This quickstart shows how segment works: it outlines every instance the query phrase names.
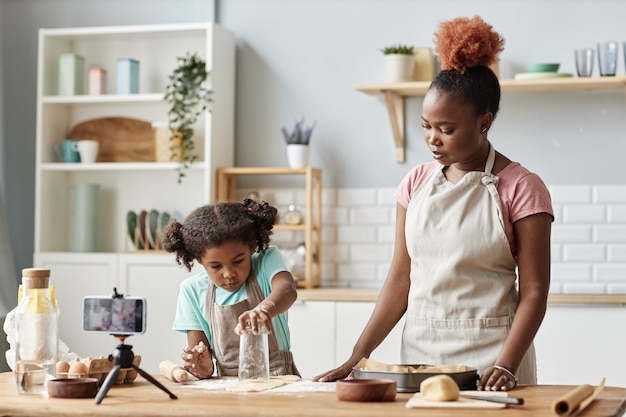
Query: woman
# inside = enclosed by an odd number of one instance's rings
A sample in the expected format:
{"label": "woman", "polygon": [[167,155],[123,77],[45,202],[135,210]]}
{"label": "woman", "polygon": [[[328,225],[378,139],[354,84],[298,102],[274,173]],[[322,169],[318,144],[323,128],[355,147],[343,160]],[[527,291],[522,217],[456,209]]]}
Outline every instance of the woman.
{"label": "woman", "polygon": [[494,150],[487,136],[499,109],[500,89],[497,77],[489,67],[503,49],[504,40],[478,16],[471,19],[459,18],[441,24],[435,38],[442,70],[432,82],[424,98],[422,120],[425,141],[435,161],[417,166],[405,177],[396,191],[397,207],[396,241],[391,266],[371,317],[355,346],[351,357],[341,366],[315,378],[321,382],[345,378],[360,359],[369,356],[405,313],[406,318],[401,351],[402,362],[408,364],[445,364],[460,363],[476,368],[481,375],[477,388],[487,390],[511,390],[519,383],[536,383],[536,366],[532,342],[545,314],[550,277],[550,234],[553,215],[549,192],[539,177]]}

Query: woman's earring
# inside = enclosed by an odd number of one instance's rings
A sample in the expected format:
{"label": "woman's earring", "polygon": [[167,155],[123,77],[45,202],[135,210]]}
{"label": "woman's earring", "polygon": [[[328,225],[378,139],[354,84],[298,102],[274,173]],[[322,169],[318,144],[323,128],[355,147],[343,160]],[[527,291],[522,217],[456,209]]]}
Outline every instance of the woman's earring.
{"label": "woman's earring", "polygon": [[483,134],[487,132],[487,128],[483,128],[481,131],[482,135]]}

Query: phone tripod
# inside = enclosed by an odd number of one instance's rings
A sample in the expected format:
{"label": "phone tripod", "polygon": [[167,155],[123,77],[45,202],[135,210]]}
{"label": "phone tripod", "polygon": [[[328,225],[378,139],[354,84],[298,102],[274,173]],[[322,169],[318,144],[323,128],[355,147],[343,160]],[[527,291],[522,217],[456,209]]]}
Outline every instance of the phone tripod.
{"label": "phone tripod", "polygon": [[132,346],[124,343],[126,336],[114,336],[122,341],[116,348],[115,353],[109,356],[109,361],[115,361],[115,365],[108,374],[98,392],[95,398],[95,403],[100,404],[113,384],[117,381],[119,373],[121,368],[131,368],[137,371],[142,376],[154,385],[170,395],[170,399],[177,399],[177,397],[162,384],[149,374],[133,364],[134,356],[135,356],[132,350]]}

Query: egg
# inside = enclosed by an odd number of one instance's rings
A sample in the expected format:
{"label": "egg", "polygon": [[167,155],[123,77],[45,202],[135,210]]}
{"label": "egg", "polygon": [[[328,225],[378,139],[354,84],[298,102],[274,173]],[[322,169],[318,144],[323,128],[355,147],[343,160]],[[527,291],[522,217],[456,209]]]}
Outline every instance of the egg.
{"label": "egg", "polygon": [[89,372],[89,368],[84,363],[80,362],[77,362],[70,365],[68,373],[71,374],[86,374]]}
{"label": "egg", "polygon": [[66,361],[60,361],[56,363],[56,372],[59,373],[66,373],[68,372],[70,368],[70,364]]}

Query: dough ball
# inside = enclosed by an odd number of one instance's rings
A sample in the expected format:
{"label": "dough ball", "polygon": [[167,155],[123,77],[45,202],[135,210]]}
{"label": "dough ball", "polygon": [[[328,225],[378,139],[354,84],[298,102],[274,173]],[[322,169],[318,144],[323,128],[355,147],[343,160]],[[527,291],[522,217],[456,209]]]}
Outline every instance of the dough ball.
{"label": "dough ball", "polygon": [[65,373],[69,372],[70,366],[70,364],[66,361],[60,361],[56,363],[56,372],[59,373]]}
{"label": "dough ball", "polygon": [[81,362],[78,362],[71,364],[69,368],[69,373],[72,374],[86,374],[89,372],[89,368],[83,363]]}
{"label": "dough ball", "polygon": [[421,382],[420,389],[421,396],[428,401],[453,401],[458,400],[460,394],[458,385],[450,376],[443,374],[426,378],[426,379]]}

